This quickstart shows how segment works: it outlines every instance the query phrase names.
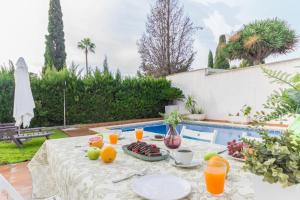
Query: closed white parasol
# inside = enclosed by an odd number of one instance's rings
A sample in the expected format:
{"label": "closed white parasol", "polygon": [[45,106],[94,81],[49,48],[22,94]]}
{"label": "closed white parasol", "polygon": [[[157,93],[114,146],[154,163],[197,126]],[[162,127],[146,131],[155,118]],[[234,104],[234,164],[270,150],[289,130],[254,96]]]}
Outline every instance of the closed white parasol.
{"label": "closed white parasol", "polygon": [[33,98],[31,89],[29,76],[28,72],[28,68],[26,64],[24,59],[22,58],[23,57],[19,58],[16,64],[15,74],[15,86],[14,101],[14,105],[13,118],[14,116],[16,122],[16,126],[20,127],[23,123],[23,127],[28,127],[30,124],[31,119],[34,117],[34,113],[33,109],[35,108],[35,104]]}

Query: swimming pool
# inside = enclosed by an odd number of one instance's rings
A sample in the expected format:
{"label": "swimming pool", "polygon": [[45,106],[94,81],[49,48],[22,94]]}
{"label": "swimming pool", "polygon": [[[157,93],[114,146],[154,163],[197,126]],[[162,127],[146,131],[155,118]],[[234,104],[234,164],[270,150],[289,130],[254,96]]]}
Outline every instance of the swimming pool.
{"label": "swimming pool", "polygon": [[[259,137],[258,133],[253,129],[249,128],[237,127],[224,125],[206,124],[182,123],[178,125],[176,129],[180,133],[181,130],[183,126],[186,126],[187,128],[188,129],[205,132],[212,132],[215,130],[217,131],[217,135],[216,142],[218,144],[226,145],[228,141],[230,141],[234,139],[239,140],[243,132],[247,132],[248,136]],[[132,131],[136,128],[142,128],[146,131],[152,132],[156,134],[161,134],[163,135],[167,133],[167,125],[161,122],[157,123],[132,125],[115,127],[111,128],[112,129],[117,130],[121,130],[124,132],[128,131]],[[278,130],[269,130],[270,135],[277,136],[282,132]],[[189,138],[192,139],[197,140],[199,139],[193,138]]]}

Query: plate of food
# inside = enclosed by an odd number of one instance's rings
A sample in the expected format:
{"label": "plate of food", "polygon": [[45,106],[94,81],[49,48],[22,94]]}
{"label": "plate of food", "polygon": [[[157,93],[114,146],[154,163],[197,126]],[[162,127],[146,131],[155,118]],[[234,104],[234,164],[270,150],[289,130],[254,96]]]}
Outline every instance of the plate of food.
{"label": "plate of food", "polygon": [[149,144],[145,142],[143,142],[137,141],[139,142],[134,142],[130,144],[122,146],[123,151],[127,154],[134,157],[142,160],[151,162],[164,160],[168,158],[169,156],[169,151],[162,149],[158,147],[154,144]]}
{"label": "plate of food", "polygon": [[238,142],[235,140],[233,140],[227,143],[227,145],[228,153],[229,157],[233,159],[238,161],[245,162],[246,160],[245,155],[244,157],[243,151],[245,147],[244,143],[242,142]]}
{"label": "plate of food", "polygon": [[159,134],[157,134],[153,136],[152,135],[151,140],[156,141],[163,141],[164,140],[164,136]]}

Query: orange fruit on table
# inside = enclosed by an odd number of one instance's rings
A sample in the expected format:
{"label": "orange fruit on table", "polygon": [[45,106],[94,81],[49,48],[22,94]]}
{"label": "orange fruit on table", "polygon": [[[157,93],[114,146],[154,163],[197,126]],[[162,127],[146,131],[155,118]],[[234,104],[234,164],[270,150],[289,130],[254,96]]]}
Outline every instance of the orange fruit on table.
{"label": "orange fruit on table", "polygon": [[102,151],[101,149],[101,159],[102,159],[104,163],[110,163],[114,161],[116,157],[117,153],[117,152],[114,147],[110,146],[105,147]]}
{"label": "orange fruit on table", "polygon": [[[228,174],[230,169],[230,165],[228,161],[222,157],[217,155],[212,157],[208,160],[213,162],[210,162],[212,166],[214,163],[223,162],[225,163],[227,167],[226,172],[226,174]],[[217,162],[214,162],[215,161]]]}

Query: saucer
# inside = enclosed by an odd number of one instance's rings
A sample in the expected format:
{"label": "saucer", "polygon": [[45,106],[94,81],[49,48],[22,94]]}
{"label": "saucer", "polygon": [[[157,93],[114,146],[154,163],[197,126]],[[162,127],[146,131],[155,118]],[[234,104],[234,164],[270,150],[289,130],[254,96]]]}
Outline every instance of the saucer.
{"label": "saucer", "polygon": [[175,164],[175,161],[173,160],[171,160],[171,164],[176,167],[185,168],[194,168],[199,166],[203,163],[202,162],[201,160],[192,160],[192,162],[188,164]]}
{"label": "saucer", "polygon": [[155,136],[152,136],[151,139],[153,141],[163,141],[164,139],[164,137],[160,138],[155,138]]}

